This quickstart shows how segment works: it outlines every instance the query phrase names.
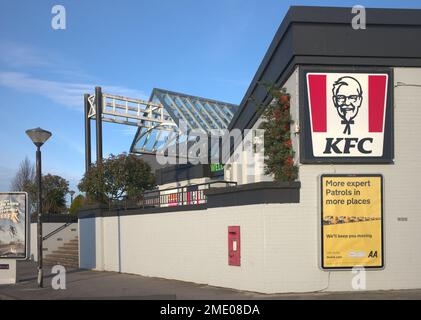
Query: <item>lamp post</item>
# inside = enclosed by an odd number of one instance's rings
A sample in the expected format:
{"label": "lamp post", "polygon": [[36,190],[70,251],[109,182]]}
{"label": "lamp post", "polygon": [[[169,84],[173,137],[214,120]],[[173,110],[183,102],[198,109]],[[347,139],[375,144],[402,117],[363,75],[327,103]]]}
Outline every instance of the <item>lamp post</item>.
{"label": "lamp post", "polygon": [[71,199],[70,205],[72,205],[73,201],[73,197],[75,193],[76,192],[72,190],[68,193],[70,193]]}
{"label": "lamp post", "polygon": [[26,133],[35,145],[37,147],[36,156],[36,165],[37,187],[37,198],[38,208],[37,227],[38,239],[37,243],[38,247],[38,287],[43,288],[43,247],[42,224],[41,218],[42,212],[42,185],[41,162],[41,146],[52,136],[51,132],[44,130],[40,128],[28,130],[27,129]]}

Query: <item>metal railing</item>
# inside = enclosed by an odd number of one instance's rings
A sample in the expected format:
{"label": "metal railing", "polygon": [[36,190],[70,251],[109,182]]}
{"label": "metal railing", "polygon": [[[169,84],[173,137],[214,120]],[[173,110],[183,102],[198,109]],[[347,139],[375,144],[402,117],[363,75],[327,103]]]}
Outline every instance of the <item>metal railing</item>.
{"label": "metal railing", "polygon": [[160,190],[146,191],[148,192],[143,193],[141,200],[137,201],[137,206],[144,208],[169,207],[206,204],[207,198],[203,191],[213,188],[236,186],[238,182],[222,181],[215,181],[206,183],[189,185],[183,186]]}
{"label": "metal railing", "polygon": [[50,232],[50,233],[43,237],[43,241],[44,241],[50,238],[58,233],[63,230],[67,228],[73,224],[74,223],[70,222],[68,223],[67,223]]}

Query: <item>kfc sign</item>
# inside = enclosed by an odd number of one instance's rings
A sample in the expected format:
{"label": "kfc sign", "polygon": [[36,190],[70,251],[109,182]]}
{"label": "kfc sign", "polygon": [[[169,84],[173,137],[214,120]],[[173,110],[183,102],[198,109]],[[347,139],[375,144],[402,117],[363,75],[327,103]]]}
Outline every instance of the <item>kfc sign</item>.
{"label": "kfc sign", "polygon": [[391,136],[391,102],[390,93],[391,77],[390,72],[378,73],[340,72],[305,72],[305,88],[304,125],[305,131],[303,137],[308,141],[303,141],[304,153],[303,162],[352,162],[388,162],[392,161]]}

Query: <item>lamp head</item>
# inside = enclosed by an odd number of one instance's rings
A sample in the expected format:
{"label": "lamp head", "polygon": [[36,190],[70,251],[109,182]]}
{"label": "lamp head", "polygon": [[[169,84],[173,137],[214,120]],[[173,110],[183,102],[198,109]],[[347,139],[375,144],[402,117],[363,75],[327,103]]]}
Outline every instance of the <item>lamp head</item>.
{"label": "lamp head", "polygon": [[40,128],[35,128],[37,129],[31,129],[26,131],[26,133],[32,141],[37,147],[41,147],[52,135],[52,133],[48,131],[44,130]]}

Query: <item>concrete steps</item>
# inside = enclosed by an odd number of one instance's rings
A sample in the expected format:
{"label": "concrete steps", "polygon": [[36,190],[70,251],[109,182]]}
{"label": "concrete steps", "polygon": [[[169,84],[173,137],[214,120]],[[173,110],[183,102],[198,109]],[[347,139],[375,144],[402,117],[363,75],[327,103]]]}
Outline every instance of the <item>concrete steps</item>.
{"label": "concrete steps", "polygon": [[43,262],[47,266],[61,265],[68,268],[79,268],[79,247],[78,237],[65,243],[55,251],[45,256]]}

